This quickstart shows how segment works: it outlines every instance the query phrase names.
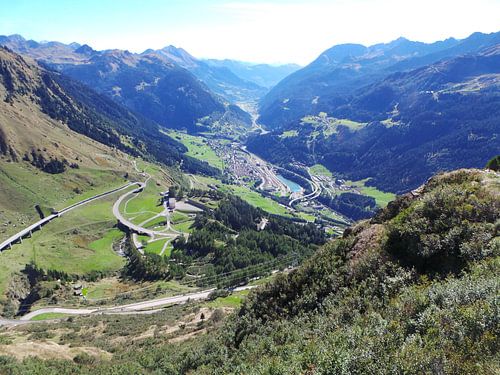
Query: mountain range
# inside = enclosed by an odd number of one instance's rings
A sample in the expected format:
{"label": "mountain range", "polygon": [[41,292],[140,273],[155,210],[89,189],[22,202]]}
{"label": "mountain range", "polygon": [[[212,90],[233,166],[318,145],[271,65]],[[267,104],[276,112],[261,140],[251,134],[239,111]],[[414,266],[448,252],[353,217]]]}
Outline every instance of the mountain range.
{"label": "mountain range", "polygon": [[294,65],[274,66],[249,64],[227,60],[199,60],[183,49],[170,46],[157,50],[149,49],[139,53],[117,50],[97,51],[87,45],[52,42],[40,43],[14,35],[0,38],[0,43],[19,53],[33,58],[55,77],[70,77],[76,82],[80,82],[155,125],[147,126],[180,129],[193,133],[210,132],[219,136],[232,138],[251,134],[256,116],[252,111],[260,97],[259,122],[272,131],[250,135],[247,140],[247,148],[268,160],[286,167],[299,162],[308,166],[322,164],[340,177],[356,181],[361,180],[382,190],[400,193],[415,188],[436,172],[458,168],[483,166],[500,148],[497,125],[499,116],[498,95],[500,33],[475,33],[462,40],[452,38],[429,44],[411,41],[404,38],[367,47],[359,44],[342,44],[328,49],[309,65],[301,69]]}
{"label": "mountain range", "polygon": [[[13,162],[32,158],[34,152],[46,160],[53,159],[73,163],[82,158],[89,159],[86,151],[75,146],[60,147],[48,134],[54,134],[53,127],[59,128],[70,138],[80,134],[107,146],[132,155],[155,159],[167,165],[176,165],[182,162],[185,169],[204,170],[209,173],[216,173],[209,165],[183,155],[186,150],[184,146],[161,132],[158,124],[131,111],[105,96],[97,93],[81,83],[57,72],[45,69],[34,61],[23,57],[4,47],[0,47],[0,90],[2,94],[1,113],[3,120],[0,124],[0,141],[2,153],[10,156]],[[56,136],[64,142],[64,137]]]}
{"label": "mountain range", "polygon": [[4,45],[14,51],[33,58],[46,66],[82,82],[119,103],[166,127],[184,129],[192,132],[210,130],[215,122],[226,127],[238,127],[244,130],[251,124],[251,117],[234,104],[255,102],[289,71],[291,67],[246,64],[232,61],[233,66],[243,66],[256,72],[242,78],[222,64],[197,59],[181,48],[170,46],[156,50],[148,49],[139,54],[121,50],[97,51],[85,44],[52,42],[41,43],[31,40],[27,40],[17,34],[9,36],[0,36],[0,45]]}
{"label": "mountain range", "polygon": [[356,180],[368,179],[368,183],[383,190],[401,193],[417,187],[436,172],[464,167],[480,167],[500,150],[499,126],[500,33],[490,34],[477,33],[464,40],[449,39],[429,45],[400,39],[390,43],[368,47],[353,45],[336,46],[324,53],[310,65],[286,78],[271,90],[261,101],[261,120],[275,131],[251,138],[248,143],[249,149],[272,161],[282,164],[298,162],[308,165],[319,163],[347,179]]}
{"label": "mountain range", "polygon": [[[500,193],[499,155],[484,167],[488,159],[500,154],[500,33],[474,34],[464,40],[450,39],[430,44],[401,39],[368,47],[352,43],[331,47],[307,67],[255,65],[229,60],[201,60],[174,46],[137,53],[120,50],[97,51],[85,44],[31,41],[16,35],[0,38],[0,213],[2,238],[18,233],[19,244],[7,239],[0,261],[0,325],[10,326],[0,330],[0,372],[10,374],[425,374],[499,374],[498,305]],[[380,190],[402,194],[379,210],[377,199],[389,197]],[[33,216],[55,218],[42,228]],[[353,220],[375,214],[367,220],[345,223],[348,210]],[[260,124],[251,110],[259,103]]]}
{"label": "mountain range", "polygon": [[337,45],[325,51],[310,64],[285,78],[270,91],[260,102],[260,119],[262,123],[272,128],[280,126],[301,118],[306,115],[322,112],[335,115],[338,107],[349,102],[359,89],[382,79],[392,73],[403,71],[408,71],[446,59],[453,58],[464,54],[477,52],[500,43],[500,32],[488,34],[475,33],[467,38],[460,40],[452,38],[429,44],[412,41],[404,38],[400,38],[389,43],[376,44],[369,47],[358,44],[345,44]]}
{"label": "mountain range", "polygon": [[296,64],[272,65],[266,64],[252,64],[234,60],[225,59],[223,60],[209,59],[205,61],[211,66],[228,68],[227,69],[246,80],[257,84],[268,89],[271,88],[277,84],[283,79],[289,75],[300,69],[300,66]]}

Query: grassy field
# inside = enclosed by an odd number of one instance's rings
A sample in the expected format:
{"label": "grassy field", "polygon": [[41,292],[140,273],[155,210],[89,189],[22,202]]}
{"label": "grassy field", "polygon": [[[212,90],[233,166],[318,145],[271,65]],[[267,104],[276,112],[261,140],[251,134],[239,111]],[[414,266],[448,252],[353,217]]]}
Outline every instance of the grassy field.
{"label": "grassy field", "polygon": [[346,181],[346,185],[356,188],[363,194],[375,198],[376,202],[379,207],[385,207],[391,201],[395,199],[396,195],[392,193],[386,192],[381,191],[374,187],[364,186],[368,179],[357,181]]}
{"label": "grassy field", "polygon": [[362,123],[347,119],[332,119],[339,125],[345,126],[353,130],[358,130],[364,127],[368,123]]}
{"label": "grassy field", "polygon": [[363,123],[357,122],[347,119],[328,118],[328,125],[324,130],[324,135],[327,136],[334,134],[336,134],[338,131],[339,126],[344,126],[348,128],[352,131],[356,131],[366,126],[367,124],[368,123]]}
{"label": "grassy field", "polygon": [[166,221],[166,218],[163,216],[161,216],[149,221],[145,224],[144,223],[144,227],[149,228],[153,228],[162,224]]}
{"label": "grassy field", "polygon": [[4,296],[13,275],[20,272],[26,265],[32,261],[41,268],[63,271],[69,274],[83,275],[92,271],[115,272],[123,267],[125,260],[114,252],[111,247],[112,242],[122,236],[121,232],[114,228],[116,221],[112,214],[112,204],[122,192],[118,192],[108,197],[100,199],[76,209],[45,225],[41,231],[34,232],[32,238],[24,239],[22,244],[15,244],[11,250],[4,251],[0,255],[0,298]]}
{"label": "grassy field", "polygon": [[213,301],[206,302],[206,307],[217,308],[228,307],[233,308],[239,308],[250,291],[251,290],[245,290],[243,291],[235,292],[230,295],[226,297],[222,297],[218,298]]}
{"label": "grassy field", "polygon": [[278,203],[269,198],[265,197],[245,186],[224,184],[219,180],[213,178],[195,175],[191,178],[196,183],[195,187],[201,189],[208,189],[208,185],[214,185],[224,192],[231,193],[241,198],[253,206],[258,207],[269,213],[288,217],[292,216],[289,211]]}
{"label": "grassy field", "polygon": [[296,130],[291,130],[287,131],[284,131],[280,136],[280,138],[289,138],[298,136],[298,131]]}
{"label": "grassy field", "polygon": [[320,175],[330,177],[332,177],[332,174],[327,168],[320,164],[315,164],[309,168],[311,174],[314,175]]}
{"label": "grassy field", "polygon": [[186,220],[188,219],[188,215],[185,214],[178,211],[175,211],[171,214],[170,219],[172,223],[175,223]]}
{"label": "grassy field", "polygon": [[[160,193],[166,191],[170,185],[174,183],[173,179],[168,176],[166,170],[157,165],[141,161],[137,161],[137,166],[139,170],[147,173],[152,177],[148,181],[146,186],[141,193],[132,195],[121,204],[120,209],[124,216],[133,223],[138,225],[146,222],[145,227],[150,228],[156,226],[165,221],[165,217],[159,217],[147,222],[146,221],[163,212],[164,208],[160,201]],[[169,170],[168,172],[173,172]]]}
{"label": "grassy field", "polygon": [[115,254],[113,250],[113,244],[124,237],[124,233],[118,229],[111,229],[100,239],[94,241],[89,244],[89,248],[95,251],[99,258],[99,262],[101,267],[106,267],[115,268],[116,266],[115,262],[117,261]]}
{"label": "grassy field", "polygon": [[[176,179],[182,179],[182,173],[174,169],[170,169],[163,166],[160,167],[159,165],[144,161],[145,160],[137,160],[136,163],[138,169],[147,173],[152,176],[152,178],[163,186],[167,187],[173,185]],[[141,180],[144,178],[142,176]]]}
{"label": "grassy field", "polygon": [[88,296],[89,302],[94,302],[105,299],[108,300],[112,300],[121,295],[128,295],[130,300],[136,300],[144,298],[142,297],[153,298],[156,296],[150,296],[149,293],[157,292],[162,296],[171,296],[179,294],[191,292],[196,290],[188,286],[179,284],[177,280],[133,283],[128,282],[115,278],[106,278],[93,283],[89,283],[88,288]]}
{"label": "grassy field", "polygon": [[150,240],[150,237],[146,235],[137,235],[137,240],[142,243],[145,244]]}
{"label": "grassy field", "polygon": [[152,181],[149,181],[143,192],[132,196],[132,197],[123,203],[121,208],[125,215],[129,217],[136,215],[140,213],[151,213],[152,215],[162,212],[164,208],[160,203],[160,198],[159,193],[164,190],[160,187],[156,186]]}
{"label": "grassy field", "polygon": [[194,222],[194,220],[186,220],[188,221],[181,222],[177,224],[174,224],[173,227],[176,230],[185,233],[191,233],[193,229],[191,227]]}
{"label": "grassy field", "polygon": [[316,218],[315,217],[314,215],[304,212],[300,211],[296,213],[296,216],[309,222],[314,222]]}
{"label": "grassy field", "polygon": [[253,206],[258,207],[269,213],[288,217],[292,216],[289,211],[278,203],[269,198],[264,197],[257,192],[253,191],[248,188],[242,186],[234,185],[225,185],[221,190],[230,192],[241,198]]}
{"label": "grassy field", "polygon": [[337,212],[330,210],[322,210],[321,213],[321,215],[326,217],[337,221],[346,225],[348,225],[345,221],[344,217],[343,217],[339,214]]}
{"label": "grassy field", "polygon": [[259,278],[260,279],[254,280],[249,282],[248,285],[253,286],[258,286],[263,285],[271,281],[276,278],[276,276],[280,273],[276,273],[274,274]]}
{"label": "grassy field", "polygon": [[164,256],[169,258],[171,255],[173,248],[172,242],[171,244],[170,242],[167,246],[163,255]]}
{"label": "grassy field", "polygon": [[211,177],[202,176],[198,175],[190,175],[190,179],[192,183],[194,188],[204,190],[208,190],[209,188],[210,190],[209,185],[221,186],[223,185],[221,181]]}
{"label": "grassy field", "polygon": [[[34,232],[32,237],[23,239],[22,243],[13,245],[13,248],[0,253],[0,300],[4,299],[8,291],[19,290],[22,271],[31,261],[44,270],[53,269],[69,274],[83,276],[94,271],[113,274],[119,271],[125,265],[125,259],[114,252],[112,247],[124,234],[115,228],[116,220],[112,213],[112,205],[124,191],[120,191],[107,197],[99,199],[69,212],[44,226],[41,231]],[[0,241],[27,226],[39,218],[34,208],[34,204],[40,204],[46,214],[52,209],[59,209],[96,194],[122,186],[126,183],[125,174],[128,173],[129,180],[144,180],[134,169],[131,160],[122,160],[120,166],[124,170],[94,169],[82,166],[77,169],[69,169],[61,174],[53,175],[42,172],[25,163],[8,163],[0,159]],[[166,189],[173,182],[167,173],[171,170],[138,159],[137,166],[153,176],[144,194],[130,202],[130,211],[148,209],[154,211],[139,219],[144,220],[162,209],[156,206],[157,193]],[[166,255],[171,252],[167,248]]]}
{"label": "grassy field", "polygon": [[369,196],[373,197],[376,201],[377,205],[381,207],[385,207],[391,201],[395,199],[396,195],[393,193],[383,192],[374,187],[366,187],[366,186],[361,188],[361,192],[366,195]]}
{"label": "grassy field", "polygon": [[139,214],[129,215],[129,220],[133,223],[138,225],[152,218],[156,215],[156,213],[151,211],[147,211]]}
{"label": "grassy field", "polygon": [[61,174],[52,175],[40,171],[25,163],[8,163],[0,160],[0,239],[15,233],[21,228],[39,219],[38,215],[34,207],[37,203],[45,207],[45,212],[50,211],[48,207],[59,209],[96,194],[124,185],[126,181],[123,177],[124,172],[117,172],[109,170],[101,170],[86,168],[70,169]]}
{"label": "grassy field", "polygon": [[222,160],[217,156],[212,148],[206,143],[206,139],[202,137],[195,136],[180,132],[170,131],[168,134],[175,139],[179,140],[183,144],[187,147],[188,151],[186,154],[187,155],[206,162],[212,166],[223,170],[224,164]]}
{"label": "grassy field", "polygon": [[[110,271],[120,269],[124,264],[124,259],[116,254],[111,247],[112,242],[123,235],[114,228],[115,218],[107,216],[110,209],[111,202],[101,202],[86,209],[72,212],[73,216],[65,218],[65,223],[59,222],[55,233],[48,234],[49,230],[48,226],[38,233],[40,238],[34,236],[32,240],[24,242],[31,243],[35,263],[45,269],[56,269],[72,274],[83,274],[93,271]],[[55,220],[50,228],[56,226]]]}
{"label": "grassy field", "polygon": [[[113,189],[117,187],[125,185],[128,181],[124,178],[124,174],[116,175],[114,172],[90,169],[81,169],[76,172],[73,169],[66,172],[71,176],[75,175],[88,181],[93,181],[91,186],[87,189],[78,194],[76,194],[63,203],[63,205],[59,206],[55,205],[57,209],[59,209],[93,196]],[[99,180],[98,184],[94,183]]]}
{"label": "grassy field", "polygon": [[159,255],[166,241],[169,241],[166,239],[162,240],[159,240],[147,243],[147,244],[144,249],[144,252],[147,253],[153,254],[157,254]]}
{"label": "grassy field", "polygon": [[190,289],[181,285],[176,281],[171,281],[165,282],[165,281],[134,283],[121,280],[118,278],[114,277],[112,278],[105,278],[95,282],[87,284],[88,292],[87,296],[89,300],[111,299],[121,294],[129,294],[133,295],[142,291],[159,289],[165,292],[169,292],[173,295],[179,292],[184,292]]}
{"label": "grassy field", "polygon": [[315,127],[316,132],[311,133],[311,138],[316,138],[320,131],[327,137],[338,132],[339,126],[344,126],[348,128],[352,131],[358,130],[366,126],[368,123],[362,123],[347,119],[340,119],[332,117],[328,117],[326,113],[322,112],[317,116],[307,116],[301,119],[302,124],[310,124]]}
{"label": "grassy field", "polygon": [[34,321],[38,321],[54,319],[58,319],[67,317],[70,314],[60,313],[43,313],[32,318],[31,320]]}
{"label": "grassy field", "polygon": [[[103,279],[93,283],[86,285],[88,291],[87,296],[88,299],[98,299],[111,297],[115,295],[119,291],[124,289],[120,287],[120,282],[115,278],[110,279]],[[123,290],[128,290],[128,287]]]}

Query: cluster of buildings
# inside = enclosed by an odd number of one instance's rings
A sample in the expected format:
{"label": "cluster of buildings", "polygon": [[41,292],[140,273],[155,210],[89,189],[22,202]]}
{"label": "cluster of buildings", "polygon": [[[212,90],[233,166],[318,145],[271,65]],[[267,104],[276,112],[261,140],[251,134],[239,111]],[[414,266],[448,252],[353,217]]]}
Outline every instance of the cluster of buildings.
{"label": "cluster of buildings", "polygon": [[241,146],[237,143],[234,142],[230,143],[225,143],[213,141],[209,141],[209,145],[224,162],[224,165],[228,172],[235,178],[236,182],[241,181],[256,180],[260,178],[260,174],[256,165],[253,164],[247,154],[241,150]]}

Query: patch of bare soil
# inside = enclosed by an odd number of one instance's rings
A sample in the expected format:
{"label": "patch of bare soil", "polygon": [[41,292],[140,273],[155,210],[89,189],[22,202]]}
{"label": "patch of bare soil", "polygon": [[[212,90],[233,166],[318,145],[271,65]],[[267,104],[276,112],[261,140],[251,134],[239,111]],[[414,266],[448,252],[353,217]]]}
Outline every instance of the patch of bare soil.
{"label": "patch of bare soil", "polygon": [[357,236],[357,240],[355,244],[354,244],[350,253],[350,265],[352,269],[366,256],[373,252],[378,250],[382,242],[382,238],[385,234],[384,226],[380,224],[373,224],[361,230]]}

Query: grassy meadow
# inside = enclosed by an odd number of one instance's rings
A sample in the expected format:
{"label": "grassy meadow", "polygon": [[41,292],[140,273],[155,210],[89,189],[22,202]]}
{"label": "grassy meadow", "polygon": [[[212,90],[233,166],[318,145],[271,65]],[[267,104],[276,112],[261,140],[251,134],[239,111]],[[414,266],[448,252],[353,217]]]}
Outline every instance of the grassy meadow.
{"label": "grassy meadow", "polygon": [[202,137],[190,135],[185,133],[170,131],[168,134],[175,139],[179,141],[186,146],[188,150],[185,155],[187,155],[206,162],[210,165],[219,169],[222,170],[224,169],[224,165],[223,160],[219,158],[211,147],[206,143],[206,139]]}

